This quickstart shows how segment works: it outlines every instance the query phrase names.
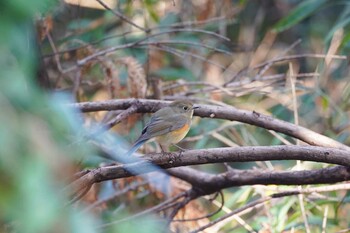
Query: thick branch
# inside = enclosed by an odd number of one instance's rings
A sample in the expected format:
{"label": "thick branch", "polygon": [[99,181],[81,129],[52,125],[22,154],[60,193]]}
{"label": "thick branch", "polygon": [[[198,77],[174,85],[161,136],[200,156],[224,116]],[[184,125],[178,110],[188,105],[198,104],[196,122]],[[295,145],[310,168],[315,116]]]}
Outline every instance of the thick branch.
{"label": "thick branch", "polygon": [[170,169],[168,171],[171,175],[176,177],[189,183],[202,191],[202,195],[212,194],[223,189],[235,186],[250,185],[254,185],[259,184],[264,185],[268,185],[272,184],[277,185],[297,185],[333,183],[350,180],[350,167],[336,166],[317,170],[299,171],[281,171],[247,170],[243,171],[234,169],[228,171],[217,175],[199,171],[188,167],[182,167]]}
{"label": "thick branch", "polygon": [[[223,119],[242,122],[283,133],[290,136],[301,140],[311,145],[340,148],[350,151],[350,148],[341,143],[306,128],[265,115],[252,111],[242,110],[232,107],[228,107],[204,105],[197,105],[201,108],[195,110],[195,115],[201,117]],[[77,103],[70,105],[84,112],[101,111],[106,111],[126,109],[133,105],[137,107],[137,113],[155,112],[160,108],[165,106],[169,102],[157,100],[135,99],[124,99],[122,100],[114,100],[95,102],[89,102]]]}
{"label": "thick branch", "polygon": [[[146,156],[144,161],[98,168],[91,171],[74,182],[70,186],[75,193],[98,182],[132,176],[135,175],[129,171],[138,171],[138,175],[158,170],[156,166],[150,166],[150,164],[154,164],[164,169],[183,166],[213,163],[232,162],[264,161],[267,160],[297,160],[321,162],[348,166],[350,163],[350,152],[340,149],[305,146],[272,146],[270,147],[249,147],[227,148],[220,148],[200,150],[192,150],[179,153],[154,154]],[[263,184],[278,184],[291,185],[332,183],[349,180],[350,176],[350,172],[347,168],[340,166],[335,167],[311,171],[294,171],[290,172],[260,171],[235,171],[215,176],[217,180],[213,183],[222,183],[222,186],[214,186],[222,188],[242,185]],[[185,177],[187,173],[173,174],[187,181],[195,186],[201,187],[206,186],[208,187],[206,192],[212,192],[220,189],[210,187],[212,177],[207,175],[191,177],[193,175]]]}

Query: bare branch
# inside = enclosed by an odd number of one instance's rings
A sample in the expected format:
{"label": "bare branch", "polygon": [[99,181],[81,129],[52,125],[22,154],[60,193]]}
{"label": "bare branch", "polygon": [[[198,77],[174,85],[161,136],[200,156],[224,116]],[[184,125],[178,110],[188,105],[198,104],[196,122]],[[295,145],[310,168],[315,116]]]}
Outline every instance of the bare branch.
{"label": "bare branch", "polygon": [[188,192],[186,191],[172,197],[165,201],[157,205],[140,212],[130,216],[123,219],[118,220],[114,221],[98,226],[98,228],[105,228],[122,222],[131,220],[139,217],[148,214],[165,210],[170,208],[178,204],[177,200],[188,196]]}
{"label": "bare branch", "polygon": [[125,119],[129,116],[137,111],[137,107],[135,105],[131,105],[126,111],[124,111],[108,122],[106,124],[106,129],[110,129],[111,128]]}
{"label": "bare branch", "polygon": [[148,181],[142,181],[144,182],[130,184],[130,185],[119,191],[118,191],[112,195],[106,198],[103,198],[95,202],[84,209],[83,212],[87,212],[95,208],[112,200],[113,200],[119,196],[121,196],[124,194],[125,194],[130,191],[137,189],[137,188],[145,185],[148,184]]}
{"label": "bare branch", "polygon": [[[248,204],[229,213],[199,228],[195,230],[191,231],[191,233],[195,233],[200,232],[232,216],[249,209],[257,206],[263,203],[272,200],[270,199],[278,198],[295,195],[305,194],[309,194],[313,192],[326,192],[331,191],[338,190],[339,187],[333,187],[336,189],[331,188],[331,189],[320,187],[315,187],[317,188],[303,189],[297,189],[291,190],[275,193],[267,197],[261,198]],[[342,187],[345,189],[349,189],[350,187],[346,186],[347,187]]]}
{"label": "bare branch", "polygon": [[[196,221],[207,218],[211,217],[215,215],[220,212],[223,208],[225,203],[224,202],[224,196],[222,192],[223,191],[219,191],[218,193],[220,196],[221,200],[221,204],[218,209],[210,213],[200,217],[188,219],[175,219],[171,222],[181,222],[192,221]],[[217,196],[216,194],[215,196]]]}
{"label": "bare branch", "polygon": [[[189,28],[188,29],[184,28],[176,28],[169,30],[163,30],[159,32],[154,32],[159,28],[150,28],[148,29],[152,31],[152,34],[148,34],[145,38],[140,39],[140,40],[144,41],[153,37],[159,36],[164,34],[168,34],[176,32],[196,32],[205,34],[213,36],[223,40],[230,41],[230,39],[217,33],[210,31],[201,29]],[[61,54],[68,53],[93,45],[96,45],[107,40],[108,40],[120,37],[124,37],[135,32],[136,31],[130,31],[119,34],[107,36],[101,39],[83,45],[68,49],[59,51],[53,49],[53,53],[49,53],[42,56],[44,57],[49,57]]]}
{"label": "bare branch", "polygon": [[[254,111],[241,110],[233,107],[228,107],[204,105],[197,105],[201,108],[195,110],[195,116],[198,116],[206,118],[224,119],[232,121],[237,121],[246,123],[282,133],[301,140],[311,145],[339,148],[350,151],[350,148],[341,143],[306,128],[265,115],[259,113]],[[136,105],[138,113],[154,112],[168,104],[167,101],[139,99],[124,99],[122,100],[112,100],[96,102],[89,102],[75,103],[70,105],[84,112],[101,111],[109,111],[114,110],[127,109],[132,105]]]}
{"label": "bare branch", "polygon": [[[286,61],[303,58],[326,58],[327,56],[328,55],[320,54],[299,54],[295,55],[291,55],[282,57],[278,57],[265,62],[257,65],[252,68],[254,69],[258,69],[262,68],[271,63],[285,62]],[[347,58],[347,56],[341,55],[331,55],[331,58],[334,59],[346,60]]]}
{"label": "bare branch", "polygon": [[119,11],[112,9],[102,1],[100,0],[95,0],[100,4],[106,9],[110,11],[115,15],[131,25],[145,32],[149,32],[150,30],[151,29],[147,29],[140,26],[136,24],[121,13]]}
{"label": "bare branch", "polygon": [[[274,59],[272,59],[269,63],[265,63],[264,67],[261,69],[259,71],[255,78],[254,78],[255,80],[260,79],[260,78],[274,63]],[[299,39],[296,41],[286,49],[280,54],[279,54],[277,58],[274,58],[277,59],[282,57],[282,55],[286,54],[295,47],[299,44],[300,44],[301,40],[302,39]]]}
{"label": "bare branch", "polygon": [[174,28],[191,27],[204,24],[212,23],[216,23],[222,21],[227,20],[227,17],[225,16],[221,16],[219,17],[215,17],[204,20],[196,21],[191,21],[175,23],[171,24],[172,25],[161,26],[155,27],[158,28],[168,28],[169,26]]}
{"label": "bare branch", "polygon": [[[202,191],[203,195],[206,195],[214,193],[219,190],[235,186],[252,185],[260,184],[265,185],[273,184],[278,185],[295,185],[316,184],[320,184],[319,182],[323,179],[325,183],[332,183],[344,181],[350,179],[350,167],[337,166],[333,167],[316,170],[296,171],[285,171],[281,172],[277,171],[253,170],[241,170],[233,169],[217,175],[199,171],[188,167],[183,167],[168,169],[168,173],[173,176],[185,181],[198,188],[199,187]],[[321,192],[339,190],[348,188],[340,184],[336,186],[328,188],[321,187],[305,189],[305,192]],[[290,192],[299,192],[301,189],[291,189]],[[332,174],[333,172],[339,174]]]}
{"label": "bare branch", "polygon": [[[192,150],[178,153],[154,154],[145,157],[145,161],[102,167],[94,169],[71,184],[73,193],[77,193],[95,183],[120,178],[134,176],[130,171],[137,168],[138,174],[147,173],[154,171],[159,168],[155,166],[150,166],[151,163],[157,165],[161,168],[165,169],[183,166],[213,163],[276,160],[300,160],[321,162],[344,165],[346,166],[350,164],[350,152],[345,150],[330,148],[303,146],[272,146],[268,147],[249,147],[227,148],[221,148],[197,150]],[[182,169],[179,174],[169,169],[169,173],[188,182],[194,186],[200,188],[203,195],[214,193],[224,188],[243,185],[264,184],[295,185],[333,183],[338,182],[345,181],[350,179],[350,168],[341,166],[336,167],[305,171],[287,171],[283,172],[273,171],[253,170],[243,171],[234,169],[219,175],[212,175],[198,171],[194,172]]]}
{"label": "bare branch", "polygon": [[191,233],[195,233],[200,232],[226,219],[243,211],[254,207],[258,205],[268,201],[272,199],[272,197],[270,196],[268,197],[262,198],[252,202],[227,214],[199,228],[195,230],[190,232]]}
{"label": "bare branch", "polygon": [[124,49],[127,48],[143,46],[147,45],[151,45],[172,44],[181,44],[189,46],[193,46],[206,48],[217,52],[224,53],[229,55],[233,54],[231,52],[213,47],[202,43],[198,43],[194,42],[177,40],[172,40],[154,41],[146,42],[146,40],[148,40],[152,37],[159,35],[159,33],[157,34],[151,35],[145,38],[143,38],[137,41],[121,45],[109,47],[109,48],[99,51],[80,60],[78,60],[76,65],[69,68],[68,68],[62,72],[65,73],[73,71],[75,71],[74,70],[92,60],[96,59],[101,56],[107,55],[118,50]]}

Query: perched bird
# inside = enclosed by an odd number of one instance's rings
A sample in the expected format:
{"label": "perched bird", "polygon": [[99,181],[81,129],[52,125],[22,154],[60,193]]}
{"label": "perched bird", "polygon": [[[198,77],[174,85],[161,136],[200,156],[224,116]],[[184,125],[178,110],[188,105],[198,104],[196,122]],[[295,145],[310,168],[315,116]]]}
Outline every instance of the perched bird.
{"label": "perched bird", "polygon": [[150,120],[144,128],[140,136],[136,141],[131,148],[127,153],[127,155],[131,155],[135,152],[145,143],[150,139],[155,138],[161,146],[162,150],[164,146],[174,145],[179,142],[185,137],[189,130],[191,125],[192,118],[194,111],[198,107],[194,107],[190,101],[184,100],[179,100],[171,103],[169,106],[162,108],[153,114]]}

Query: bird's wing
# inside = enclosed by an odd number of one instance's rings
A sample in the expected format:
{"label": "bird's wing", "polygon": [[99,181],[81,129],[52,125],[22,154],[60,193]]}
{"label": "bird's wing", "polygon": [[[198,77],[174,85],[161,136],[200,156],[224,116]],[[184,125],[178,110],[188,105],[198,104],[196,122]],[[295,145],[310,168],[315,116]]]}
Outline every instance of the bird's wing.
{"label": "bird's wing", "polygon": [[150,121],[143,130],[141,135],[137,141],[142,141],[147,140],[151,138],[166,134],[167,133],[181,128],[187,123],[187,119],[185,116],[181,115],[174,114],[174,115],[170,117],[168,116],[164,117],[156,115],[152,117]]}
{"label": "bird's wing", "polygon": [[138,139],[135,142],[131,148],[127,153],[127,155],[131,155],[136,151],[137,151],[139,147],[143,145],[144,142],[154,137],[160,136],[165,134],[174,130],[181,129],[187,122],[188,121],[186,117],[182,115],[178,115],[174,114],[173,116],[169,117],[170,116],[163,117],[159,115],[155,114],[157,115],[153,115],[150,121],[142,131],[142,133]]}

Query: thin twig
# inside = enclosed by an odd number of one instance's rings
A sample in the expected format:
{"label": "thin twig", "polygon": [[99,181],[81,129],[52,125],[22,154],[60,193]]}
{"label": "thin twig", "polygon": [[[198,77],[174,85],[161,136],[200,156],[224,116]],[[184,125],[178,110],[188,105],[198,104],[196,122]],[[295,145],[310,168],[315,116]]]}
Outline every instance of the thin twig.
{"label": "thin twig", "polygon": [[[228,41],[230,41],[230,39],[217,33],[206,30],[198,29],[190,28],[192,29],[180,28],[168,30],[163,30],[159,32],[154,32],[155,29],[158,29],[156,28],[149,28],[151,29],[153,33],[148,35],[144,38],[142,39],[148,39],[157,36],[165,34],[168,34],[176,32],[196,32],[214,36],[215,37]],[[45,57],[49,57],[54,56],[60,54],[69,53],[89,46],[98,44],[107,40],[108,40],[120,37],[125,37],[126,35],[134,33],[134,31],[128,31],[123,33],[114,35],[107,36],[101,39],[83,45],[68,49],[59,51],[54,51],[54,53],[46,54],[42,56]]]}
{"label": "thin twig", "polygon": [[345,190],[350,190],[350,183],[344,183],[340,184],[336,184],[324,186],[318,187],[305,187],[301,190],[298,188],[292,189],[288,189],[284,191],[286,192],[294,192],[311,193],[328,192],[338,191]]}
{"label": "thin twig", "polygon": [[81,81],[82,73],[81,69],[80,69],[76,72],[74,80],[73,91],[72,90],[74,97],[75,95],[76,100],[79,100],[79,90]]}
{"label": "thin twig", "polygon": [[145,210],[138,213],[122,219],[115,221],[110,222],[105,224],[100,225],[96,228],[104,228],[109,227],[116,224],[134,219],[142,216],[146,214],[150,214],[150,213],[162,211],[171,207],[177,204],[177,200],[187,195],[187,192],[185,191],[157,205]]}
{"label": "thin twig", "polygon": [[106,198],[99,200],[88,206],[83,210],[83,212],[87,212],[97,207],[114,199],[119,196],[123,195],[130,191],[134,190],[139,187],[145,185],[149,183],[147,180],[140,183],[136,183],[132,184],[121,190]]}
{"label": "thin twig", "polygon": [[[246,205],[233,211],[232,212],[217,219],[195,230],[190,232],[191,233],[196,233],[208,228],[226,219],[243,211],[251,208],[256,207],[256,206],[271,200],[271,199],[278,198],[295,195],[304,194],[310,193],[310,191],[313,192],[313,189],[305,189],[301,190],[292,190],[276,193],[264,198],[261,198]],[[324,189],[323,191],[332,191],[330,190]]]}
{"label": "thin twig", "polygon": [[[275,74],[277,75],[272,75],[261,77],[259,81],[260,82],[253,86],[254,82],[250,79],[240,80],[236,82],[227,83],[227,85],[222,85],[222,87],[226,88],[229,92],[234,92],[236,97],[237,96],[243,95],[242,90],[246,91],[246,92],[250,93],[258,91],[264,87],[270,87],[274,85],[274,84],[284,80],[287,76],[286,74]],[[205,92],[223,92],[213,87],[206,87],[208,88],[204,88],[193,90],[186,92],[187,96]],[[297,78],[302,78],[318,76],[320,75],[317,73],[302,73],[304,74],[299,74],[294,77]],[[245,85],[251,86],[253,87],[246,88]],[[261,82],[265,82],[265,84],[260,84]]]}
{"label": "thin twig", "polygon": [[224,216],[217,219],[195,230],[190,232],[191,233],[197,233],[202,231],[226,219],[243,211],[254,207],[258,205],[268,201],[272,199],[271,195],[270,197],[262,198],[258,200],[252,202],[242,207],[235,210],[228,214],[224,215]]}
{"label": "thin twig", "polygon": [[161,40],[163,41],[159,41],[144,43],[140,43],[143,44],[151,45],[166,44],[180,44],[193,46],[197,47],[201,47],[209,49],[214,51],[217,52],[223,53],[228,55],[232,55],[232,52],[225,50],[221,49],[211,46],[201,43],[194,42],[182,40]]}
{"label": "thin twig", "polygon": [[219,132],[231,127],[241,124],[237,122],[228,122],[226,123],[225,123],[213,130],[202,133],[199,135],[190,137],[186,137],[182,142],[190,142],[197,141],[203,138],[204,137],[212,135],[214,133],[219,133]]}
{"label": "thin twig", "polygon": [[174,207],[174,208],[171,212],[167,218],[168,221],[167,222],[169,226],[171,222],[172,222],[174,217],[175,217],[179,210],[186,206],[186,205],[194,199],[196,198],[193,196],[189,196],[189,195],[185,197],[182,201],[177,203]]}
{"label": "thin twig", "polygon": [[[164,45],[152,45],[152,47],[149,47],[148,45],[146,46],[141,46],[137,48],[146,49],[144,48],[150,49],[154,49],[164,51],[179,57],[183,59],[184,58],[188,56],[213,65],[220,68],[221,69],[226,69],[226,67],[221,65],[220,64],[202,56],[191,52],[184,51]],[[227,71],[228,73],[232,73],[231,71]]]}
{"label": "thin twig", "polygon": [[220,90],[224,93],[231,96],[235,94],[231,92],[231,91],[224,87],[214,84],[206,82],[200,81],[197,81],[193,82],[187,82],[178,84],[174,84],[166,87],[162,90],[168,90],[180,87],[181,86],[207,86],[214,87],[216,89]]}
{"label": "thin twig", "polygon": [[[298,105],[296,96],[295,85],[294,70],[292,63],[290,61],[289,66],[289,73],[288,78],[290,82],[291,87],[293,106],[294,122],[296,125],[300,125],[299,124]],[[303,220],[305,227],[307,233],[310,233],[310,228],[307,217],[306,210],[305,212],[304,198],[303,194],[299,194],[298,197],[298,199],[302,215]],[[297,160],[297,165],[299,171],[301,167],[301,161],[299,160]],[[299,140],[296,140],[296,145],[300,145]],[[297,188],[301,190],[303,188],[300,186]]]}
{"label": "thin twig", "polygon": [[322,224],[322,233],[326,233],[327,220],[328,216],[328,211],[329,207],[327,204],[324,211],[324,214]]}
{"label": "thin twig", "polygon": [[159,26],[155,28],[160,28],[169,27],[169,26],[173,28],[179,28],[184,27],[195,26],[205,24],[218,22],[223,20],[227,20],[227,17],[225,16],[221,16],[219,17],[215,17],[204,20],[196,21],[191,21],[176,23],[170,24],[172,25],[160,26]]}
{"label": "thin twig", "polygon": [[111,128],[125,119],[134,113],[136,113],[138,109],[139,108],[135,105],[132,105],[127,109],[119,114],[114,118],[108,122],[106,124],[103,128],[107,129],[107,130]]}
{"label": "thin twig", "polygon": [[219,208],[211,213],[205,215],[200,217],[188,219],[175,219],[171,222],[182,222],[193,221],[197,221],[202,219],[209,218],[215,215],[220,212],[223,208],[225,204],[224,199],[224,197],[222,192],[221,189],[218,193],[220,194],[221,200]]}
{"label": "thin twig", "polygon": [[82,187],[82,189],[75,193],[74,194],[73,196],[67,205],[71,205],[76,202],[78,201],[86,195],[91,188],[92,187],[91,185],[89,186],[90,185]]}
{"label": "thin twig", "polygon": [[[299,54],[297,55],[293,55],[276,58],[271,60],[257,65],[252,68],[254,69],[258,69],[265,66],[266,64],[273,63],[283,62],[285,61],[297,59],[304,58],[326,58],[327,56],[328,55],[320,54]],[[346,60],[347,58],[347,56],[341,55],[331,55],[330,57],[334,59]]]}
{"label": "thin twig", "polygon": [[286,54],[295,47],[299,44],[301,43],[301,39],[299,39],[296,41],[291,45],[281,52],[276,58],[272,59],[270,63],[266,63],[266,65],[261,69],[260,70],[256,76],[255,76],[254,80],[259,80],[262,75],[274,64],[273,60],[276,59],[280,58],[284,55]]}
{"label": "thin twig", "polygon": [[155,35],[150,35],[150,36],[139,40],[135,42],[125,44],[117,46],[114,46],[100,51],[86,57],[80,60],[78,60],[76,65],[69,68],[64,71],[64,73],[70,72],[75,70],[77,67],[82,66],[88,62],[97,58],[101,56],[107,55],[118,50],[133,47],[137,47],[146,45],[150,45],[171,44],[180,44],[206,48],[214,51],[231,55],[231,52],[213,47],[208,45],[203,44],[194,42],[178,40],[166,40],[162,41],[146,42],[143,41],[148,40],[151,36],[157,36]]}
{"label": "thin twig", "polygon": [[132,21],[128,19],[128,18],[118,11],[114,9],[112,9],[102,1],[100,0],[95,0],[100,4],[106,9],[110,11],[115,15],[120,18],[124,21],[137,28],[145,32],[147,32],[150,30],[145,28],[144,28],[136,24]]}
{"label": "thin twig", "polygon": [[62,66],[61,65],[59,56],[57,51],[58,51],[56,47],[52,37],[50,33],[47,33],[47,37],[50,45],[52,49],[53,50],[55,55],[54,57],[58,71],[61,73],[63,72]]}
{"label": "thin twig", "polygon": [[[238,215],[234,215],[230,218],[228,218],[224,221],[223,221],[215,226],[208,229],[210,233],[211,232],[218,232],[220,228],[228,222],[232,221],[232,219],[236,220],[238,223],[239,224],[247,230],[248,232],[253,233],[257,233],[249,224]],[[225,206],[223,206],[222,210],[226,213],[231,213],[232,211],[231,209]],[[217,203],[218,202],[214,200],[214,202],[216,205],[217,206],[221,206]],[[242,214],[243,216],[244,212],[241,212],[240,215]]]}
{"label": "thin twig", "polygon": [[161,31],[162,34],[167,34],[177,32],[196,32],[206,34],[222,39],[222,40],[231,41],[231,39],[225,36],[223,36],[215,32],[210,31],[201,29],[189,28],[176,28],[169,30]]}

